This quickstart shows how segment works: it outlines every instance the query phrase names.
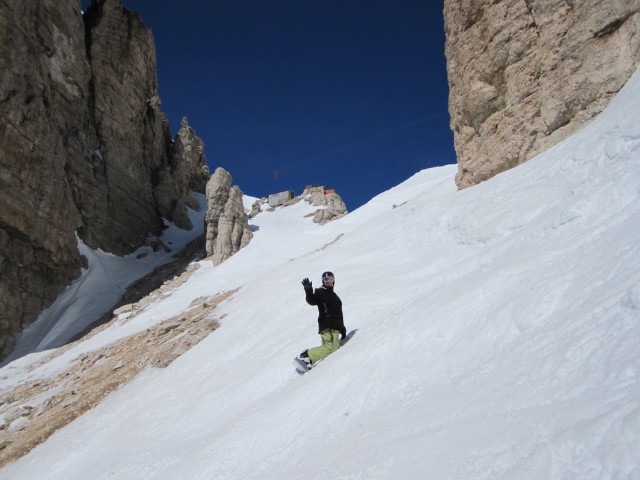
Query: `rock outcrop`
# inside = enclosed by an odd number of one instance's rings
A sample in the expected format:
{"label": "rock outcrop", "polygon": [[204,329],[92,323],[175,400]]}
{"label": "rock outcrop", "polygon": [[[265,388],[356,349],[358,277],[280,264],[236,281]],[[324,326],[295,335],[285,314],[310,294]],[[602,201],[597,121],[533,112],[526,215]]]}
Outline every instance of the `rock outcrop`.
{"label": "rock outcrop", "polygon": [[605,2],[597,0],[445,0],[446,57],[450,91],[449,108],[459,168],[456,180],[459,187],[463,188],[483,181],[500,172],[522,163],[570,135],[603,110],[640,63],[640,3],[636,0],[613,0]]}
{"label": "rock outcrop", "polygon": [[236,186],[232,186],[232,177],[227,171],[219,166],[211,177],[206,187],[206,193],[208,208],[205,219],[206,237],[206,252],[214,264],[218,265],[247,245],[253,236],[248,223],[248,217],[244,210],[243,201],[243,192]]}
{"label": "rock outcrop", "polygon": [[273,211],[278,207],[286,207],[297,203],[303,200],[313,206],[319,207],[314,213],[306,216],[313,217],[313,222],[318,223],[323,225],[333,220],[339,219],[348,213],[346,206],[339,195],[333,189],[328,189],[323,186],[317,185],[313,186],[307,186],[300,196],[293,196],[293,191],[288,191],[272,194],[267,198],[258,199],[253,203],[251,212],[249,217],[253,218],[265,209],[268,211]]}
{"label": "rock outcrop", "polygon": [[185,205],[194,205],[191,189],[204,193],[206,170],[201,143],[185,124],[173,143],[165,116],[159,109],[153,36],[137,14],[124,8],[119,0],[94,0],[83,16],[76,0],[45,0],[34,2],[7,0],[0,3],[0,58],[4,67],[0,71],[0,117],[0,221],[0,360],[12,350],[16,336],[34,320],[79,273],[84,263],[77,250],[77,236],[90,247],[122,255],[136,250],[150,234],[157,235],[163,230],[162,217],[188,228]]}
{"label": "rock outcrop", "polygon": [[346,206],[339,195],[332,190],[327,190],[321,186],[312,186],[306,188],[302,194],[302,198],[313,206],[322,207],[314,212],[313,221],[322,225],[342,217],[348,213]]}

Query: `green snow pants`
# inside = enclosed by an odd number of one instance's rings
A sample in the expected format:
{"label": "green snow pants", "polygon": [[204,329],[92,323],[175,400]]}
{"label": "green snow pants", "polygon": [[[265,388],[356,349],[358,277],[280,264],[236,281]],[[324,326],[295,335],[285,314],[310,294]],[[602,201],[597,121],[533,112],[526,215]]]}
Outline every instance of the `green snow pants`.
{"label": "green snow pants", "polygon": [[315,364],[340,348],[339,338],[340,334],[339,331],[332,329],[325,329],[320,332],[322,343],[320,347],[309,349],[307,352],[312,363]]}

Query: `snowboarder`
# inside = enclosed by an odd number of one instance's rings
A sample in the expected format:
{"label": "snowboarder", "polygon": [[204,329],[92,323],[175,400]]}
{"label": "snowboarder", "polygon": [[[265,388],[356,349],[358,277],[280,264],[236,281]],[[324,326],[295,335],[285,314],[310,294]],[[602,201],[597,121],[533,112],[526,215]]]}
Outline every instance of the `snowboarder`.
{"label": "snowboarder", "polygon": [[346,331],[343,320],[342,303],[338,295],[334,292],[335,278],[333,272],[327,271],[322,274],[322,286],[314,291],[311,282],[308,278],[304,278],[302,281],[306,296],[306,302],[310,305],[318,307],[319,315],[318,314],[319,333],[321,337],[322,345],[318,347],[306,350],[298,356],[297,361],[302,362],[306,365],[307,369],[311,369],[315,364],[340,348],[339,337],[346,339]]}

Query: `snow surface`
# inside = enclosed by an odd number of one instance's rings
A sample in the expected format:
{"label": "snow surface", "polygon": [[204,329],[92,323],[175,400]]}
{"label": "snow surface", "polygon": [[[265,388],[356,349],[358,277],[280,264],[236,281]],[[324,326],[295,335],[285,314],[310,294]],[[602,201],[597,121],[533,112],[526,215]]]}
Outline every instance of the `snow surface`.
{"label": "snow surface", "polygon": [[[0,470],[1,479],[408,479],[639,479],[640,469],[640,73],[636,73],[607,109],[585,129],[529,162],[468,190],[455,191],[455,165],[423,171],[343,218],[321,227],[304,217],[314,209],[305,203],[259,214],[254,221],[255,236],[250,245],[216,268],[205,260],[189,281],[130,321],[113,326],[40,368],[25,374],[31,355],[0,370],[5,386],[25,377],[53,375],[63,362],[181,312],[195,298],[243,287],[215,311],[222,319],[220,328],[165,369],[149,369],[18,461]],[[343,300],[347,330],[359,330],[351,342],[304,377],[294,373],[292,357],[318,342],[315,308],[305,304],[300,280],[308,276],[317,284],[322,271],[330,269],[336,274],[336,291]]]}

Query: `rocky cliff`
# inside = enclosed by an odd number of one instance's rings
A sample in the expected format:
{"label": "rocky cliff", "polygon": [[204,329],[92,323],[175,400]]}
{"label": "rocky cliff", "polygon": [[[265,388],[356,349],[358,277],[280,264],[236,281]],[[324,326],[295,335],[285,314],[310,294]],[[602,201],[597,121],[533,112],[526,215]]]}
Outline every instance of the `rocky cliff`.
{"label": "rocky cliff", "polygon": [[603,110],[640,63],[640,0],[631,0],[444,0],[447,67],[450,91],[449,108],[459,168],[456,180],[459,187],[463,188],[483,181],[500,172],[522,163],[570,135]]}
{"label": "rocky cliff", "polygon": [[185,121],[174,142],[158,99],[153,36],[137,14],[128,10],[117,0],[94,0],[83,16],[77,0],[45,0],[39,1],[7,0],[0,3],[0,196],[0,215],[0,358],[4,358],[13,347],[16,335],[32,322],[79,273],[83,263],[77,249],[78,238],[89,246],[117,254],[129,253],[144,243],[148,235],[161,233],[163,217],[189,228],[185,205],[194,206],[191,189],[203,193],[208,173],[204,162],[203,145]]}

